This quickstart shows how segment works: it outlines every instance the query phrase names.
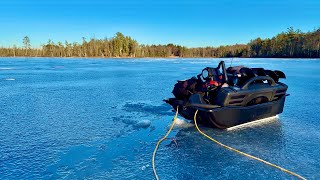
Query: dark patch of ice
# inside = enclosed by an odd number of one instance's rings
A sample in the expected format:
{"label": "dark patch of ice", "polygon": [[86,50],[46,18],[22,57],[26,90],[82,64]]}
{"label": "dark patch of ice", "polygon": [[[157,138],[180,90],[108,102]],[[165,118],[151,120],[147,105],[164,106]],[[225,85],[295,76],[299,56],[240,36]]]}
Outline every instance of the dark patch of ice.
{"label": "dark patch of ice", "polygon": [[143,103],[132,103],[128,102],[123,106],[123,110],[130,112],[137,112],[149,114],[158,115],[164,116],[167,115],[171,116],[172,115],[171,108],[170,106],[165,104],[159,105],[151,105]]}

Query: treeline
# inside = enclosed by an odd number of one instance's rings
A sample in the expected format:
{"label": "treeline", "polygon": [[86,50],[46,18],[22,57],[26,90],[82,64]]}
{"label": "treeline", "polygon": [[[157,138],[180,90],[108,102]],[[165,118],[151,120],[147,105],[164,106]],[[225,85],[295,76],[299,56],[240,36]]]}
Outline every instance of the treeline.
{"label": "treeline", "polygon": [[27,36],[23,38],[23,47],[19,47],[15,46],[7,48],[4,47],[0,48],[0,56],[9,57],[23,56],[32,57],[209,57],[258,57],[291,58],[320,58],[320,29],[305,33],[288,27],[288,30],[277,35],[275,37],[263,39],[259,38],[252,40],[247,44],[239,44],[227,46],[213,47],[188,48],[183,46],[171,44],[163,45],[139,45],[137,41],[133,39],[129,36],[125,36],[119,32],[112,38],[99,39],[93,38],[89,39],[83,38],[81,43],[76,42],[70,43],[68,41],[56,43],[50,40],[39,48],[32,48],[31,46],[29,37]]}
{"label": "treeline", "polygon": [[288,31],[279,34],[272,38],[263,39],[259,38],[253,40],[248,44],[248,48],[250,52],[250,57],[265,57],[286,58],[320,58],[320,29],[314,30],[316,31],[304,33],[299,30],[295,30],[292,28],[288,28]]}

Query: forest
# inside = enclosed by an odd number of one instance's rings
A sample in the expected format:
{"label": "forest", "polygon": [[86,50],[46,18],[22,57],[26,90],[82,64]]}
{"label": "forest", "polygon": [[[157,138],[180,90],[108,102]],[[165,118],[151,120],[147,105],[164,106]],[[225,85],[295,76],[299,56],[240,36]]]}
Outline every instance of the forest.
{"label": "forest", "polygon": [[114,35],[114,37],[102,39],[91,38],[91,39],[82,38],[82,42],[54,42],[50,39],[39,48],[32,48],[30,38],[26,35],[22,40],[23,46],[18,48],[15,44],[11,47],[4,47],[0,45],[0,56],[3,57],[98,57],[105,58],[120,57],[124,58],[137,57],[174,57],[197,58],[204,58],[237,57],[250,58],[248,57],[263,58],[320,58],[320,28],[309,32],[303,32],[290,27],[284,32],[278,34],[271,38],[263,39],[259,37],[250,41],[248,44],[239,44],[216,47],[202,47],[188,48],[184,46],[172,44],[162,45],[148,45],[140,44],[135,40],[129,36],[126,36],[119,32]]}

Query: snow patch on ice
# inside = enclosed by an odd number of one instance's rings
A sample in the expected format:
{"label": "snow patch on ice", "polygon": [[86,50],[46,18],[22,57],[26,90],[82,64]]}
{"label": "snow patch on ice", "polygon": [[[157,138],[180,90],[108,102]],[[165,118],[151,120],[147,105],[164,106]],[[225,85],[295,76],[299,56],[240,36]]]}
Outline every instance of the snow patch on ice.
{"label": "snow patch on ice", "polygon": [[13,70],[13,68],[4,67],[0,67],[0,70]]}
{"label": "snow patch on ice", "polygon": [[139,129],[140,128],[146,129],[147,128],[151,125],[151,121],[149,120],[143,120],[139,121],[135,124],[132,126]]}
{"label": "snow patch on ice", "polygon": [[5,78],[4,80],[9,81],[13,81],[17,79],[13,78]]}
{"label": "snow patch on ice", "polygon": [[177,118],[176,121],[175,128],[180,128],[184,129],[185,128],[189,128],[194,126],[194,124],[188,122],[182,119]]}

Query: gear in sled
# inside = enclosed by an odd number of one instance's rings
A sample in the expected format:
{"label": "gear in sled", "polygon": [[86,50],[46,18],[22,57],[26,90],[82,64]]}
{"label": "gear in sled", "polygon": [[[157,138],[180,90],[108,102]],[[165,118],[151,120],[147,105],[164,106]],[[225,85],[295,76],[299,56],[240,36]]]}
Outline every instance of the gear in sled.
{"label": "gear in sled", "polygon": [[210,67],[204,68],[200,74],[187,80],[179,81],[175,84],[172,92],[175,98],[164,100],[175,109],[179,105],[179,114],[188,120],[193,120],[193,116],[196,110],[199,110],[197,118],[197,122],[201,123],[205,125],[223,129],[249,122],[265,118],[274,116],[283,112],[284,103],[287,95],[286,92],[288,87],[286,84],[279,82],[279,79],[286,78],[285,74],[281,71],[275,70],[267,70],[263,68],[250,68],[242,66],[237,66],[226,68],[222,60],[216,68]]}

